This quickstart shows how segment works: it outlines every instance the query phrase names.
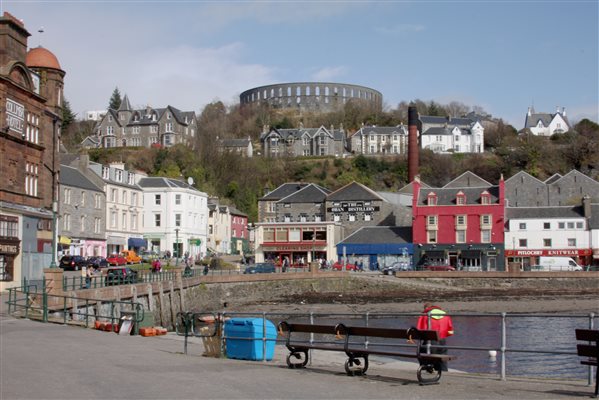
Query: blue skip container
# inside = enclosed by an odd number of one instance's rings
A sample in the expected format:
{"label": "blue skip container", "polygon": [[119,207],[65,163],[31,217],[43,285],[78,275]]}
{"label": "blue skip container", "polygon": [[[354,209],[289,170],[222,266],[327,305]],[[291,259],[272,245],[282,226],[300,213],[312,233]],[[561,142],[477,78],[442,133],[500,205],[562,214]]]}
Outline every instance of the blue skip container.
{"label": "blue skip container", "polygon": [[[224,333],[226,340],[226,354],[228,358],[248,360],[265,360],[269,361],[273,359],[277,333],[275,325],[270,321],[259,318],[233,318],[225,321]],[[264,352],[264,336],[266,336],[266,356],[263,358]],[[266,329],[264,329],[264,322],[266,322]]]}

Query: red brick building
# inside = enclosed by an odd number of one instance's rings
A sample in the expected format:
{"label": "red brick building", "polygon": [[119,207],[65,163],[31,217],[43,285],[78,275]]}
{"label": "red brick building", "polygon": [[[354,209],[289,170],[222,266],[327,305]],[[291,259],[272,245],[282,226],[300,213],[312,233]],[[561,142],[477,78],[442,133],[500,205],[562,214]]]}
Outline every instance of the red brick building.
{"label": "red brick building", "polygon": [[466,172],[441,188],[422,187],[418,178],[413,183],[414,188],[413,205],[413,227],[414,261],[415,265],[434,264],[450,264],[458,269],[477,270],[504,270],[504,218],[505,190],[503,176],[497,185],[493,185],[472,173]]}
{"label": "red brick building", "polygon": [[23,276],[30,278],[39,278],[52,260],[53,229],[52,218],[53,203],[56,197],[59,164],[58,153],[62,107],[63,88],[65,72],[61,68],[57,58],[49,51],[41,47],[27,51],[27,40],[30,35],[21,21],[6,12],[0,18],[0,290],[19,285]]}

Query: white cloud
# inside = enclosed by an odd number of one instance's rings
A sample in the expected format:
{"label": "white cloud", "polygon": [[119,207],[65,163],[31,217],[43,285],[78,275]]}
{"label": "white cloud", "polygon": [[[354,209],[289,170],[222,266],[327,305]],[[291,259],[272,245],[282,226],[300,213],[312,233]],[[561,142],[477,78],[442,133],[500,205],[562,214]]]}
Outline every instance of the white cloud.
{"label": "white cloud", "polygon": [[343,76],[347,74],[348,68],[344,66],[337,66],[335,67],[325,67],[311,74],[311,78],[316,81],[327,81],[334,80]]}

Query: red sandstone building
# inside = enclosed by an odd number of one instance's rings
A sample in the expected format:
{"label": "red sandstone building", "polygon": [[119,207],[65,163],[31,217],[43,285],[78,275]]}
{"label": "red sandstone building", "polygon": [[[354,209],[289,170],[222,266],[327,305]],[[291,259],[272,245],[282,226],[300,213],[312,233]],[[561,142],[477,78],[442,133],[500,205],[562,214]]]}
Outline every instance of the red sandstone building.
{"label": "red sandstone building", "polygon": [[62,97],[65,72],[61,68],[57,58],[49,51],[41,47],[27,51],[27,40],[30,35],[22,22],[6,12],[0,18],[0,291],[16,286],[20,286],[22,277],[34,278],[43,276],[43,268],[49,266],[55,254],[53,247],[53,203],[58,199],[56,195],[59,165],[58,152],[60,133]]}

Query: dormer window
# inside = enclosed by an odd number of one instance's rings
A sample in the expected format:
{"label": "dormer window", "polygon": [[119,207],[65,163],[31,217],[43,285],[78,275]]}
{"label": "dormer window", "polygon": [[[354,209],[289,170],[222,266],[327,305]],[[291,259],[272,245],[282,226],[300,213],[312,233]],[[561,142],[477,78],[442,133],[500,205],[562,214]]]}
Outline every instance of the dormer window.
{"label": "dormer window", "polygon": [[459,205],[465,205],[466,203],[466,198],[465,194],[461,191],[457,193],[456,200],[456,204]]}
{"label": "dormer window", "polygon": [[105,179],[109,179],[109,167],[102,167],[102,178]]}
{"label": "dormer window", "polygon": [[436,194],[431,192],[431,193],[428,194],[427,199],[427,205],[430,206],[436,206],[437,204],[437,199],[438,199]]}
{"label": "dormer window", "polygon": [[491,200],[489,192],[485,191],[481,194],[481,204],[486,205],[487,205],[491,204]]}

